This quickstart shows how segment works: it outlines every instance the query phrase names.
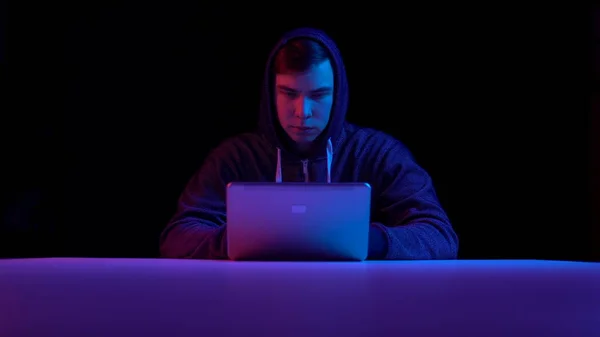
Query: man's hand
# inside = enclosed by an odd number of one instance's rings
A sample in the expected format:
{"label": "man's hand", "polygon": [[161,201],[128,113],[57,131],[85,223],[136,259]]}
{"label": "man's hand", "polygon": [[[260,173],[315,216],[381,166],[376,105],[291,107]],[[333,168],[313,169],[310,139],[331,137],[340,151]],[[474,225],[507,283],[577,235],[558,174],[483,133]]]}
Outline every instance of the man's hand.
{"label": "man's hand", "polygon": [[384,259],[387,254],[388,246],[388,239],[386,234],[380,226],[384,225],[374,223],[370,225],[369,236],[369,242],[368,259],[373,259],[375,260],[380,259]]}

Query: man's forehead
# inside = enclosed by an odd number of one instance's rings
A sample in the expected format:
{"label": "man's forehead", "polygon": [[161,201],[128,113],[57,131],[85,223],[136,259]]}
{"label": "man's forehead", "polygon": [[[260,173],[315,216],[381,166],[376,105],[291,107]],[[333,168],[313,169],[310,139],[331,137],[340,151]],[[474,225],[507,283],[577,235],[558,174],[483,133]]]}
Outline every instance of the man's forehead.
{"label": "man's forehead", "polygon": [[301,92],[306,90],[312,92],[329,92],[333,91],[333,87],[331,86],[323,86],[306,89],[307,88],[291,87],[284,85],[277,85],[277,88],[283,91],[290,92]]}
{"label": "man's forehead", "polygon": [[312,67],[308,70],[300,73],[282,74],[276,74],[276,84],[278,88],[286,90],[299,91],[311,91],[332,89],[334,81],[333,71],[329,62],[327,61]]}

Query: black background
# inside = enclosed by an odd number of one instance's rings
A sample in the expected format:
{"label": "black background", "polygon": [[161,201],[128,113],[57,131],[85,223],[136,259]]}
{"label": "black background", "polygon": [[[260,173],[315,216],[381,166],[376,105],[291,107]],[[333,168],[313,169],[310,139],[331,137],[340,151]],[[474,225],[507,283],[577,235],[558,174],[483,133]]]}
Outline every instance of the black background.
{"label": "black background", "polygon": [[2,63],[5,98],[2,105],[3,189],[2,256],[111,256],[156,257],[158,235],[174,211],[179,194],[208,151],[225,138],[255,127],[263,69],[269,50],[283,31],[300,26],[323,28],[337,41],[345,58],[351,89],[349,121],[388,132],[403,141],[433,178],[440,198],[461,238],[461,258],[522,258],[600,260],[597,210],[599,185],[593,173],[598,171],[598,120],[590,103],[590,74],[593,89],[597,89],[599,68],[591,48],[598,45],[599,35],[592,37],[591,12],[557,8],[469,4],[374,6],[354,5],[328,9],[311,4],[290,4],[290,8],[228,4],[208,6],[195,2],[120,2],[48,4],[26,8],[7,5],[3,15]]}

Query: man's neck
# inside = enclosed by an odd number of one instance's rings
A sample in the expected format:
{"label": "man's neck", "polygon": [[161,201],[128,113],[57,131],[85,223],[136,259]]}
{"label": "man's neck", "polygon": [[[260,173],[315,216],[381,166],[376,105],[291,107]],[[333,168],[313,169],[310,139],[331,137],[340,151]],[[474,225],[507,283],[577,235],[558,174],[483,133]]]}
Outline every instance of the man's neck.
{"label": "man's neck", "polygon": [[311,143],[295,143],[294,145],[295,149],[300,156],[307,158],[309,157],[313,150],[313,144]]}

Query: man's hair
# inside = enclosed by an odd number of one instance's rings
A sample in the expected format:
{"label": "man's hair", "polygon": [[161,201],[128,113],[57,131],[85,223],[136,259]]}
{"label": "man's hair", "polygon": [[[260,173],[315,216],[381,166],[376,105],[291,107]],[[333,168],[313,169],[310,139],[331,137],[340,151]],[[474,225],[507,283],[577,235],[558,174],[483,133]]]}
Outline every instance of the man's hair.
{"label": "man's hair", "polygon": [[307,38],[297,38],[289,41],[278,51],[275,57],[274,70],[276,74],[287,74],[307,71],[309,69],[313,66],[317,65],[329,59],[329,54],[327,49],[322,44],[315,40]]}

